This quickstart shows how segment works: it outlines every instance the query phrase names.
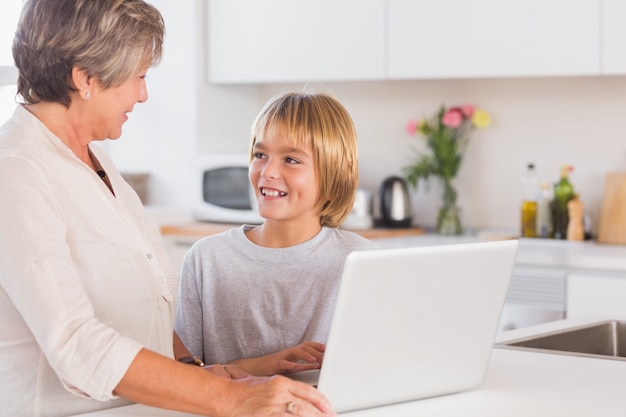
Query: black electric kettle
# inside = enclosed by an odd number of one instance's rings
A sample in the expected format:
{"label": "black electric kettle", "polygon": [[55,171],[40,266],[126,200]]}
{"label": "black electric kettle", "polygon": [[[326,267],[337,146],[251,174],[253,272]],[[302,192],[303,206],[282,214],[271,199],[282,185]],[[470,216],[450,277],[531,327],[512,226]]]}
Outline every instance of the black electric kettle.
{"label": "black electric kettle", "polygon": [[380,193],[380,212],[381,216],[380,223],[384,226],[394,228],[405,228],[411,226],[412,219],[409,195],[407,185],[404,179],[395,176],[385,179],[381,186]]}

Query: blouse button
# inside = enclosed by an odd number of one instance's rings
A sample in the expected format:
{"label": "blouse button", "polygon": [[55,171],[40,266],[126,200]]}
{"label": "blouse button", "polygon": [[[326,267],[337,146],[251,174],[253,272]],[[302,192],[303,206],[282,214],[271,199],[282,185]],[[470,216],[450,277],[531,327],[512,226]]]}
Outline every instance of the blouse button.
{"label": "blouse button", "polygon": [[153,257],[154,256],[150,253],[147,253],[146,255],[147,259],[152,259]]}

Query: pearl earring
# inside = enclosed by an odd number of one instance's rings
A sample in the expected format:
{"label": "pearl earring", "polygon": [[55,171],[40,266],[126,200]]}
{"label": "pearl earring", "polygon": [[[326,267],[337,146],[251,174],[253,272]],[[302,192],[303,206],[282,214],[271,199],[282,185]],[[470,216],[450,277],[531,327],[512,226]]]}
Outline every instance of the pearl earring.
{"label": "pearl earring", "polygon": [[85,93],[85,98],[88,99],[90,98],[90,90],[87,90]]}

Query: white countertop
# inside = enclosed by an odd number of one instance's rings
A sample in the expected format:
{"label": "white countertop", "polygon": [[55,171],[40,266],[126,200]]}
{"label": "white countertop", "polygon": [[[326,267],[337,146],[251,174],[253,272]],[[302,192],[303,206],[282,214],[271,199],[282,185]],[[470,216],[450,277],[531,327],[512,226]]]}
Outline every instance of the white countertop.
{"label": "white countertop", "polygon": [[562,267],[573,269],[609,271],[626,271],[626,245],[620,245],[600,244],[594,241],[575,242],[544,239],[521,239],[517,263],[522,264]]}
{"label": "white countertop", "polygon": [[[342,414],[351,417],[413,417],[417,416],[464,417],[556,417],[560,416],[575,417],[619,417],[626,415],[626,398],[623,387],[626,380],[626,361],[590,358],[494,348],[485,381],[480,387],[472,391],[412,402]],[[189,414],[156,409],[141,405],[133,405],[84,415],[94,417],[148,417],[181,417]],[[594,319],[565,320],[512,331],[499,336],[499,342],[598,320]]]}
{"label": "white countertop", "polygon": [[[564,240],[521,238],[517,262],[518,265],[525,265],[611,272],[626,272],[626,245],[610,244],[600,244],[593,240],[579,242]],[[375,239],[385,248],[449,244],[517,238],[519,231],[511,229],[479,229],[469,230],[466,234],[458,236],[442,236],[430,232],[422,235]],[[158,225],[169,224],[185,224],[193,221],[193,217],[189,210],[167,208],[156,206],[146,206]]]}
{"label": "white countertop", "polygon": [[[582,242],[562,240],[521,238],[517,261],[517,265],[532,265],[544,267],[555,267],[573,269],[619,272],[626,272],[626,245],[620,245],[600,244],[594,241],[582,241]],[[456,236],[442,236],[431,234],[407,237],[376,239],[378,243],[384,248],[465,243],[513,238],[512,234],[497,232],[483,231],[475,234]]]}

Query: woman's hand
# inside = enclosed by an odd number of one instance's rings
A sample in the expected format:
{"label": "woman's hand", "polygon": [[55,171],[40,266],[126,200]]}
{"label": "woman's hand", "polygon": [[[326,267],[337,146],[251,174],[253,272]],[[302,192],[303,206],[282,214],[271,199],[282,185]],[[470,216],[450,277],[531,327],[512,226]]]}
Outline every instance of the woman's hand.
{"label": "woman's hand", "polygon": [[243,370],[257,376],[266,376],[278,374],[283,374],[313,369],[319,369],[322,365],[325,348],[324,344],[312,341],[307,341],[294,347],[282,350],[273,354],[255,358],[244,359],[233,362]]}
{"label": "woman's hand", "polygon": [[[326,399],[319,391],[308,385],[282,377],[256,377],[242,370],[236,364],[229,364],[223,365],[217,364],[203,367],[206,371],[218,376],[229,379],[237,383],[230,386],[230,396],[233,409],[225,411],[225,415],[230,417],[259,416],[280,416],[319,417],[335,415]],[[284,350],[289,351],[296,348]]]}
{"label": "woman's hand", "polygon": [[326,398],[317,390],[309,385],[280,376],[258,378],[254,377],[233,380],[233,393],[237,393],[234,402],[234,409],[224,414],[233,417],[279,416],[286,417],[292,416],[307,417],[313,417],[336,416]]}
{"label": "woman's hand", "polygon": [[206,365],[202,368],[207,371],[216,375],[224,377],[230,379],[241,379],[253,376],[252,375],[240,369],[237,365],[233,364],[228,364],[224,365],[220,364],[216,364],[212,365]]}
{"label": "woman's hand", "polygon": [[225,365],[215,365],[202,368],[178,362],[146,349],[141,349],[113,393],[133,401],[157,407],[216,417],[281,416],[317,417],[334,416],[329,404],[323,394],[309,385],[280,376],[270,377],[253,377],[231,364]]}

